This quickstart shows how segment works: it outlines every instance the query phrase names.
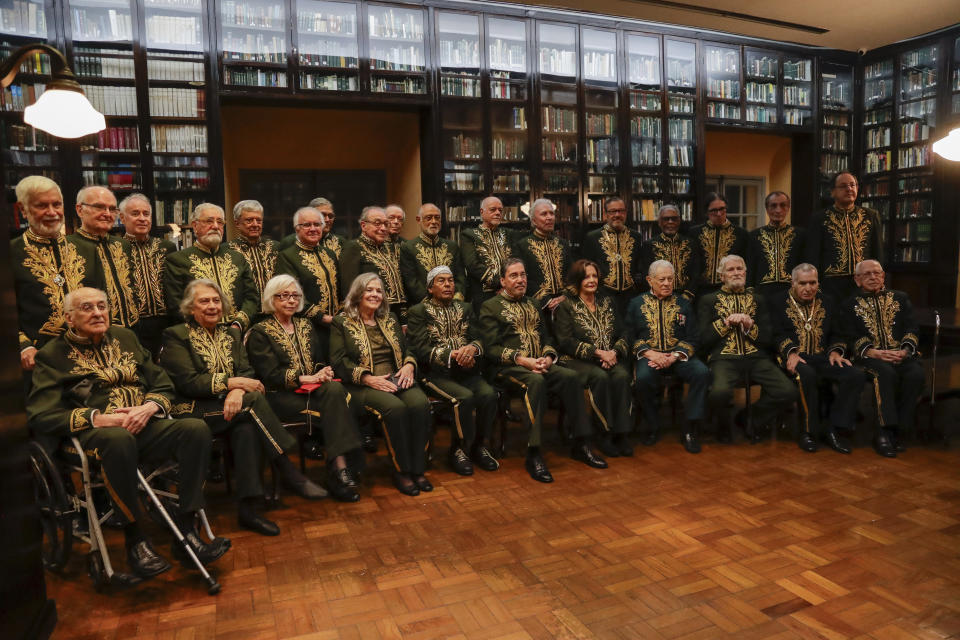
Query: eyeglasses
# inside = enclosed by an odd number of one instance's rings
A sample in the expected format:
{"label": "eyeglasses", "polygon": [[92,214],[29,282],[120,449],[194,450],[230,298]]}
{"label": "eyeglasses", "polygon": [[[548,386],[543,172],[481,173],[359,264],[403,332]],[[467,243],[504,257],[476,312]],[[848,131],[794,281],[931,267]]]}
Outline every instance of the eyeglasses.
{"label": "eyeglasses", "polygon": [[606,210],[608,214],[625,213],[627,211],[625,207],[619,207],[617,208],[610,208]]}
{"label": "eyeglasses", "polygon": [[384,220],[368,220],[363,222],[363,224],[368,224],[375,227],[383,227],[388,225],[388,221]]}
{"label": "eyeglasses", "polygon": [[713,208],[708,209],[708,213],[717,213],[726,212],[727,208],[724,206],[725,207]]}
{"label": "eyeglasses", "polygon": [[299,293],[284,292],[282,293],[274,294],[274,297],[279,299],[282,301],[289,301],[287,300],[299,301],[303,296]]}
{"label": "eyeglasses", "polygon": [[668,222],[679,222],[681,218],[678,216],[661,216],[659,221]]}
{"label": "eyeglasses", "polygon": [[321,228],[324,226],[322,222],[307,222],[305,223],[299,223],[296,227],[309,228]]}
{"label": "eyeglasses", "polygon": [[74,308],[74,310],[78,310],[84,313],[92,313],[95,309],[102,312],[106,312],[108,307],[106,302],[100,302],[96,303],[90,302],[86,302],[88,303],[83,303]]}
{"label": "eyeglasses", "polygon": [[117,214],[119,212],[119,208],[116,206],[107,205],[102,203],[81,203],[81,206],[86,206],[91,208],[100,213],[108,211],[113,214]]}
{"label": "eyeglasses", "polygon": [[837,189],[844,189],[857,188],[857,185],[858,186],[856,182],[851,182],[849,183],[843,183],[835,185],[836,190]]}

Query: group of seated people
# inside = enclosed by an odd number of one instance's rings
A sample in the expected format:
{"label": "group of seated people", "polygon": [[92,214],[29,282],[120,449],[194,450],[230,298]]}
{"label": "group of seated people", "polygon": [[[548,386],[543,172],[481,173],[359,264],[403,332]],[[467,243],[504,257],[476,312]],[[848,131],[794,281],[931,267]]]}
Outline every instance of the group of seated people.
{"label": "group of seated people", "polygon": [[[708,222],[682,236],[678,209],[667,204],[658,213],[661,234],[645,242],[626,225],[626,205],[619,197],[606,200],[603,226],[585,235],[579,260],[555,230],[556,213],[549,199],[532,203],[528,233],[504,227],[502,203],[493,196],[482,201],[479,226],[461,231],[459,243],[441,237],[440,209],[427,203],[416,214],[421,234],[407,241],[398,236],[405,214],[396,205],[363,209],[360,238],[348,241],[332,232],[333,206],[321,197],[294,213],[294,236],[277,241],[263,237],[263,207],[243,200],[232,209],[237,239],[224,243],[225,213],[218,205],[201,204],[190,214],[194,245],[181,250],[152,236],[150,201],[135,193],[120,203],[106,187],[85,187],[76,196],[79,229],[65,237],[63,197],[55,182],[35,175],[17,184],[17,200],[31,227],[11,243],[29,423],[36,437],[55,448],[71,435],[101,466],[110,497],[126,523],[127,559],[136,574],[146,578],[171,568],[144,536],[136,490],[136,466],[142,461],[178,461],[180,505],[177,523],[203,563],[214,561],[230,548],[228,539],[202,540],[195,530],[214,435],[230,442],[239,525],[265,535],[278,535],[279,527],[260,512],[263,466],[269,462],[288,489],[308,499],[358,500],[366,422],[380,423],[396,489],[411,497],[434,489],[426,473],[432,399],[451,420],[450,468],[461,476],[500,468],[489,446],[502,392],[517,398],[527,437],[525,468],[535,481],[553,482],[541,445],[542,424],[551,396],[558,404],[572,459],[602,470],[607,458],[633,456],[634,410],[643,419],[642,443],[653,446],[660,438],[660,400],[665,382],[673,378],[688,384],[680,439],[686,451],[697,454],[708,416],[716,420],[717,440],[730,442],[733,389],[743,380],[761,387],[746,434],[758,441],[780,412],[798,401],[801,411],[800,448],[813,453],[821,442],[847,455],[862,386],[873,383],[878,423],[872,445],[882,457],[898,455],[924,383],[911,304],[904,293],[886,289],[880,257],[872,246],[877,214],[856,206],[856,180],[840,173],[834,186],[835,205],[813,219],[824,227],[804,232],[786,223],[790,197],[778,191],[767,197],[768,224],[748,234],[726,220],[726,202],[716,193],[708,197]],[[297,423],[322,440],[326,461],[326,489],[302,475],[287,455],[297,444],[287,425]],[[821,413],[820,393],[835,384],[839,388],[825,412]],[[127,235],[112,236],[119,213]]]}

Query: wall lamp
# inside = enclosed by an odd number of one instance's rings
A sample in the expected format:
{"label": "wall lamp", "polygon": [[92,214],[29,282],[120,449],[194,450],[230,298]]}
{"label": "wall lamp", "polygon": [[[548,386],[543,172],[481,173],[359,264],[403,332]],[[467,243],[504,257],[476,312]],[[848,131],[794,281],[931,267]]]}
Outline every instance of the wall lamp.
{"label": "wall lamp", "polygon": [[932,144],[932,150],[943,158],[953,161],[960,161],[960,127],[953,129],[950,133]]}
{"label": "wall lamp", "polygon": [[58,49],[43,43],[35,43],[20,47],[0,63],[0,87],[5,88],[11,85],[22,63],[30,56],[38,52],[47,54],[50,58],[52,78],[43,92],[33,105],[27,106],[24,111],[24,123],[60,138],[78,138],[98,132],[106,128],[104,116],[96,110],[85,96],[81,87],[67,63],[65,56]]}

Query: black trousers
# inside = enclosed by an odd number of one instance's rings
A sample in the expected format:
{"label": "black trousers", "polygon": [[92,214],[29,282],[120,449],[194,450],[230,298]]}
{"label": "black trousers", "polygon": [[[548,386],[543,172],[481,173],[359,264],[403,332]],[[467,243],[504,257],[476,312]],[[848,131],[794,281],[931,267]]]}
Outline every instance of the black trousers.
{"label": "black trousers", "polygon": [[589,407],[602,431],[607,433],[622,434],[628,433],[632,427],[630,417],[631,412],[630,373],[622,362],[610,369],[604,369],[597,364],[582,360],[572,359],[564,361],[564,366],[574,370],[580,378],[581,383],[586,389]]}
{"label": "black trousers", "polygon": [[913,428],[916,406],[925,384],[925,374],[919,361],[914,358],[908,358],[895,365],[873,358],[863,358],[857,361],[872,379],[877,410],[879,428],[910,430]]}
{"label": "black trousers", "polygon": [[419,386],[415,385],[408,389],[392,393],[377,390],[364,385],[345,384],[351,396],[351,407],[355,403],[376,416],[382,425],[387,446],[396,471],[416,475],[423,474],[426,464],[426,452],[429,434],[429,401]]}
{"label": "black trousers", "polygon": [[[851,429],[855,426],[856,412],[863,386],[867,379],[862,369],[851,366],[835,366],[830,364],[828,356],[823,354],[800,354],[806,363],[797,363],[795,378],[798,384],[803,412],[803,428],[806,433],[816,437],[823,436],[832,429],[837,428]],[[838,389],[830,409],[828,425],[821,425],[820,412],[819,383],[822,379],[836,385]]]}
{"label": "black trousers", "polygon": [[428,395],[448,401],[452,407],[457,440],[465,446],[470,447],[476,441],[478,429],[482,438],[489,442],[497,411],[497,394],[491,385],[478,373],[470,375],[462,373],[453,372],[448,375],[431,374],[420,383]]}
{"label": "black trousers", "polygon": [[360,447],[360,438],[357,423],[347,401],[348,395],[342,383],[330,380],[308,394],[301,394],[286,390],[268,393],[267,398],[270,405],[283,422],[306,422],[311,431],[316,428],[321,431],[325,449],[328,459],[343,455]]}
{"label": "black trousers", "polygon": [[562,403],[565,411],[565,428],[575,437],[587,436],[590,432],[590,426],[584,403],[584,387],[575,371],[554,363],[545,373],[535,373],[521,366],[502,367],[496,374],[496,381],[523,393],[524,406],[523,419],[528,431],[528,447],[537,447],[541,445],[542,431],[542,418],[548,407],[548,393],[558,397]]}
{"label": "black trousers", "polygon": [[647,358],[641,358],[636,365],[636,384],[639,395],[642,414],[649,430],[656,431],[660,429],[659,406],[664,375],[675,375],[690,386],[684,406],[686,421],[701,420],[705,417],[706,398],[712,377],[710,370],[698,359],[694,357],[684,361],[678,361],[665,371],[649,367]]}
{"label": "black trousers", "polygon": [[763,355],[755,357],[744,357],[725,359],[715,359],[709,364],[713,374],[713,384],[708,397],[708,403],[714,414],[720,414],[732,401],[734,386],[738,380],[749,374],[752,384],[760,384],[762,392],[760,398],[752,406],[756,425],[765,426],[772,422],[779,409],[794,402],[797,394],[796,389],[779,367]]}

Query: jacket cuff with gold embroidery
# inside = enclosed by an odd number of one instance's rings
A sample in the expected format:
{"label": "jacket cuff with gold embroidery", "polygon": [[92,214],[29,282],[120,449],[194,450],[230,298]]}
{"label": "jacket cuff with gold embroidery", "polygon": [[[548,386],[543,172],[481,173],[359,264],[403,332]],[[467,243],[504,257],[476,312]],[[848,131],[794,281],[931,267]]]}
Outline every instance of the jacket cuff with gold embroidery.
{"label": "jacket cuff with gold embroidery", "polygon": [[291,367],[286,370],[284,378],[286,389],[295,389],[299,387],[299,369],[295,367]]}
{"label": "jacket cuff with gold embroidery", "polygon": [[544,345],[541,351],[541,356],[552,356],[556,361],[559,358],[558,353],[552,346],[548,345]]}
{"label": "jacket cuff with gold embroidery", "polygon": [[910,355],[912,355],[917,352],[918,339],[916,335],[912,333],[906,333],[902,339],[900,347],[907,350]]}
{"label": "jacket cuff with gold embroidery", "polygon": [[517,358],[521,355],[519,351],[515,349],[509,348],[504,348],[501,353],[501,362],[505,364],[515,364]]}
{"label": "jacket cuff with gold embroidery", "polygon": [[144,399],[144,403],[149,402],[154,402],[161,409],[164,414],[169,414],[171,410],[172,404],[171,400],[168,397],[158,393],[148,393]]}
{"label": "jacket cuff with gold embroidery", "polygon": [[865,352],[870,349],[874,346],[869,337],[863,337],[854,342],[854,349],[860,358],[865,358]]}
{"label": "jacket cuff with gold embroidery", "polygon": [[227,374],[223,373],[214,373],[211,378],[211,393],[214,395],[218,395],[226,391],[227,391]]}
{"label": "jacket cuff with gold embroidery", "polygon": [[354,384],[363,384],[361,379],[364,374],[368,374],[373,375],[372,371],[363,367],[355,367],[352,371],[351,375],[351,379]]}
{"label": "jacket cuff with gold embroidery", "polygon": [[30,340],[24,332],[20,331],[18,335],[19,347],[21,351],[31,347],[36,347],[32,340]]}
{"label": "jacket cuff with gold embroidery", "polygon": [[577,358],[583,360],[589,359],[596,354],[597,348],[595,345],[583,342],[579,342],[575,352]]}
{"label": "jacket cuff with gold embroidery", "polygon": [[677,341],[673,351],[679,352],[683,354],[688,358],[693,356],[695,351],[694,347],[691,343],[683,341]]}
{"label": "jacket cuff with gold embroidery", "polygon": [[304,317],[312,319],[322,312],[322,310],[319,304],[312,304],[301,313]]}
{"label": "jacket cuff with gold embroidery", "polygon": [[636,359],[640,358],[643,351],[647,350],[652,348],[648,341],[639,340],[633,343],[631,348],[631,352]]}
{"label": "jacket cuff with gold embroidery", "polygon": [[71,434],[87,430],[93,427],[93,418],[97,411],[89,408],[78,408],[71,411],[69,421],[69,428]]}
{"label": "jacket cuff with gold embroidery", "polygon": [[723,319],[719,318],[713,321],[712,326],[718,335],[722,337],[730,333],[731,327],[727,325]]}
{"label": "jacket cuff with gold embroidery", "polygon": [[249,328],[250,324],[250,319],[246,313],[242,311],[238,311],[234,316],[233,321],[239,322],[241,325],[244,332]]}
{"label": "jacket cuff with gold embroidery", "polygon": [[401,366],[406,366],[404,365],[411,364],[414,368],[415,373],[419,364],[416,359],[413,355],[407,355],[403,360]]}

